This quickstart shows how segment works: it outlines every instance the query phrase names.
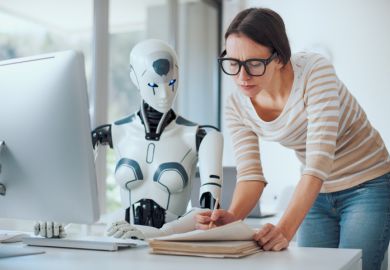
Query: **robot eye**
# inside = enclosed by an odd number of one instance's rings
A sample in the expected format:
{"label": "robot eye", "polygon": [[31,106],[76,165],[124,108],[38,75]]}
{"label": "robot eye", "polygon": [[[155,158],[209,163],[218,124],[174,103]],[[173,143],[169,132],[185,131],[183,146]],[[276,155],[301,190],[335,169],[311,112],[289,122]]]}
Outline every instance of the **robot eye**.
{"label": "robot eye", "polygon": [[149,86],[153,88],[157,87],[159,86],[155,83],[148,83],[148,87]]}
{"label": "robot eye", "polygon": [[176,79],[173,79],[169,82],[169,86],[172,86],[174,83],[175,85]]}

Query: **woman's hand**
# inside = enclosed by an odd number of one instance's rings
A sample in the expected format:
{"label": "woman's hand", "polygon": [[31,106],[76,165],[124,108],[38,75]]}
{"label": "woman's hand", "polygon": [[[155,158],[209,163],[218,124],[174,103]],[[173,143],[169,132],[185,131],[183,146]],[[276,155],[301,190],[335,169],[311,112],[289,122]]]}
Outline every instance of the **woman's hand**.
{"label": "woman's hand", "polygon": [[267,223],[254,235],[254,240],[258,242],[258,245],[267,251],[279,251],[287,248],[289,244],[289,241],[281,229],[273,224]]}
{"label": "woman's hand", "polygon": [[303,175],[296,188],[292,198],[286,210],[276,226],[272,224],[266,224],[255,234],[254,238],[263,249],[266,250],[279,251],[287,248],[291,240],[294,236],[298,228],[318,195],[322,185],[322,180],[314,176],[308,175]]}
{"label": "woman's hand", "polygon": [[198,229],[204,230],[209,229],[210,222],[212,221],[214,225],[213,227],[227,224],[237,220],[235,216],[231,213],[225,210],[221,209],[217,209],[213,211],[211,210],[200,213],[195,216],[195,222],[196,220],[195,228]]}

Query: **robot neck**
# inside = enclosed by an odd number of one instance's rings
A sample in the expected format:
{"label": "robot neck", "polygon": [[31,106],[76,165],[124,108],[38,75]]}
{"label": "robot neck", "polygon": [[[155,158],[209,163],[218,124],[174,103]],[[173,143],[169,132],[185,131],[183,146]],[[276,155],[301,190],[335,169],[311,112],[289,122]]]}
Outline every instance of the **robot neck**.
{"label": "robot neck", "polygon": [[176,118],[176,115],[172,109],[168,111],[168,112],[164,114],[156,110],[144,101],[143,100],[140,111],[137,113],[141,120],[141,121],[145,128],[145,138],[148,140],[153,140],[158,141],[162,133],[166,126]]}

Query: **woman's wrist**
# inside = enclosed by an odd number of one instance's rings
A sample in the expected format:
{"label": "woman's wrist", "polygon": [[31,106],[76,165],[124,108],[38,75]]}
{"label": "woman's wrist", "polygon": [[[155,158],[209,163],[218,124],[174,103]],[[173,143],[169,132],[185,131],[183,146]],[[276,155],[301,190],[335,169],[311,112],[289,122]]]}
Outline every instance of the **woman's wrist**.
{"label": "woman's wrist", "polygon": [[278,223],[276,226],[281,232],[288,241],[290,242],[293,238],[295,234],[295,230],[293,230],[287,225]]}
{"label": "woman's wrist", "polygon": [[226,211],[229,213],[230,219],[231,219],[229,223],[232,222],[239,220],[240,220],[239,215],[238,217],[237,213],[232,210],[230,210],[230,209]]}

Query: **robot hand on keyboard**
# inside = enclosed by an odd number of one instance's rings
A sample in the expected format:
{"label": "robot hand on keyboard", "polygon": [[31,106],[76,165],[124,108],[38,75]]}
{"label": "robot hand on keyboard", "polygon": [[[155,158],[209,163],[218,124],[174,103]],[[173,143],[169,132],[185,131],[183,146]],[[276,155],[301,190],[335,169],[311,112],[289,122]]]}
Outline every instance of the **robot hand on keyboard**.
{"label": "robot hand on keyboard", "polygon": [[[144,240],[151,237],[141,228],[140,227],[152,228],[156,229],[154,227],[138,225],[132,225],[127,222],[128,221],[122,220],[122,221],[118,221],[113,223],[109,229],[107,230],[107,234],[108,236],[112,236],[116,238],[129,239],[129,238],[134,239]],[[159,236],[160,230],[156,228],[157,236]]]}
{"label": "robot hand on keyboard", "polygon": [[41,236],[47,238],[62,238],[66,237],[65,229],[64,225],[56,222],[47,221],[45,222],[37,222],[34,226],[34,234],[37,236]]}

